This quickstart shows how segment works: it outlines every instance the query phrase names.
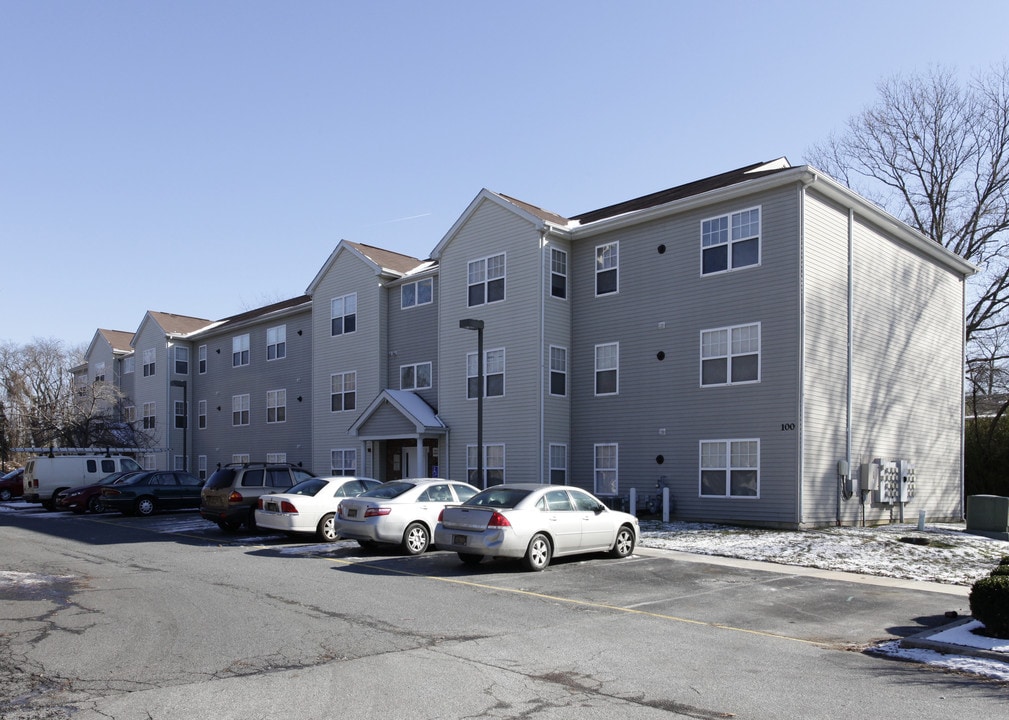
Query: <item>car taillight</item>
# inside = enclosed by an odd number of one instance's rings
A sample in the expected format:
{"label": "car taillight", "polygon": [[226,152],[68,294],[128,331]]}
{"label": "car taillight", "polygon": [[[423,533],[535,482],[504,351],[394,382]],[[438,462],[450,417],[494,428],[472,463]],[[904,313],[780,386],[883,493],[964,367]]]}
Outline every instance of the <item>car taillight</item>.
{"label": "car taillight", "polygon": [[263,499],[259,498],[257,501],[256,505],[256,509],[261,510],[265,509],[264,508]]}
{"label": "car taillight", "polygon": [[281,512],[293,514],[298,514],[297,508],[290,502],[285,500],[281,502],[280,508]]}
{"label": "car taillight", "polygon": [[233,491],[228,498],[228,502],[233,503],[243,502],[243,496],[237,491]]}
{"label": "car taillight", "polygon": [[507,518],[496,510],[492,515],[488,522],[488,527],[510,527],[511,525]]}
{"label": "car taillight", "polygon": [[370,506],[365,510],[364,517],[384,516],[391,513],[391,507],[382,507]]}
{"label": "car taillight", "polygon": [[442,522],[443,520],[444,512],[444,508],[442,508],[442,509],[439,513],[437,520],[437,522]]}

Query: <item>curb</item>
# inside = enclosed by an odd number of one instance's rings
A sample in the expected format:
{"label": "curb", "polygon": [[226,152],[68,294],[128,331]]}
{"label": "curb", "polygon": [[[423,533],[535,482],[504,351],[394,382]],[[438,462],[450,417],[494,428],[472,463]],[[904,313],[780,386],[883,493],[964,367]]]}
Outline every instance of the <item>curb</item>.
{"label": "curb", "polygon": [[974,621],[973,617],[967,616],[946,625],[930,629],[902,639],[898,642],[901,648],[924,649],[948,655],[971,656],[1001,662],[1009,665],[1009,653],[989,650],[964,645],[932,640],[930,638],[942,632]]}

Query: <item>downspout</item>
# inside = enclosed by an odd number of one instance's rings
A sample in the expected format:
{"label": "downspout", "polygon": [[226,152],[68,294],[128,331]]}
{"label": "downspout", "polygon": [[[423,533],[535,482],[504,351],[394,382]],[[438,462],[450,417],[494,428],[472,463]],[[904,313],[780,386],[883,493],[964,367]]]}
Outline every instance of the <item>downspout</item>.
{"label": "downspout", "polygon": [[[845,435],[846,439],[845,454],[849,482],[853,474],[851,462],[852,452],[852,437],[853,391],[852,387],[853,371],[853,312],[854,304],[853,281],[853,247],[854,209],[849,207],[847,237],[847,309],[846,368],[846,406]],[[851,497],[851,493],[844,486],[845,478],[839,478],[840,486],[837,503],[837,524],[842,525],[841,506],[842,499],[847,500]]]}
{"label": "downspout", "polygon": [[[962,345],[961,360],[961,391],[960,395],[961,401],[960,444],[960,519],[966,519],[965,502],[965,426],[966,358],[967,353],[966,328],[966,322],[962,323],[961,340]],[[966,299],[966,276],[964,276],[961,283],[962,295],[961,317],[965,317]],[[975,423],[976,421],[976,407],[975,409]]]}

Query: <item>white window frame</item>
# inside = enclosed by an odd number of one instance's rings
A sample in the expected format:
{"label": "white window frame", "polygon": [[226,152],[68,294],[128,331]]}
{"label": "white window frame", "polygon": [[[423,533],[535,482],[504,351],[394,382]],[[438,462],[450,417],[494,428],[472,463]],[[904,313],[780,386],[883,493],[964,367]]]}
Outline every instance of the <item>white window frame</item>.
{"label": "white window frame", "polygon": [[[331,412],[343,412],[356,410],[356,396],[357,392],[356,371],[346,371],[344,372],[331,374]],[[334,401],[337,396],[341,398],[341,407],[337,409],[333,407]],[[339,378],[339,389],[337,389],[337,378]],[[348,398],[352,399],[349,406],[347,402]],[[348,386],[348,379],[350,382]]]}
{"label": "white window frame", "polygon": [[433,278],[423,278],[412,282],[401,285],[401,309],[408,309],[433,303]]}
{"label": "white window frame", "polygon": [[98,362],[95,366],[95,382],[105,382],[105,362]]}
{"label": "white window frame", "polygon": [[286,422],[286,389],[267,390],[267,398],[266,402],[267,414],[266,424],[278,424]]}
{"label": "white window frame", "polygon": [[208,471],[208,461],[206,455],[198,455],[197,470],[197,477],[202,480],[206,480],[208,476],[207,469]]}
{"label": "white window frame", "polygon": [[[400,366],[400,390],[414,390],[431,389],[433,381],[433,366],[431,361]],[[420,370],[426,367],[427,371],[427,384],[419,384],[418,380],[421,376]],[[409,372],[413,379],[412,383],[406,382],[406,372]]]}
{"label": "white window frame", "polygon": [[[470,484],[480,488],[486,488],[492,485],[502,484],[506,482],[505,443],[485,443],[483,447],[484,456],[483,469],[484,477],[479,479],[476,475],[478,468],[477,445],[473,444],[467,445],[467,477]],[[495,482],[491,483],[492,476]]]}
{"label": "white window frame", "polygon": [[124,358],[122,365],[122,370],[123,374],[131,374],[135,373],[135,355],[131,355]]}
{"label": "white window frame", "polygon": [[190,350],[188,347],[176,345],[173,349],[174,351],[174,373],[180,375],[189,375],[190,355]]}
{"label": "white window frame", "polygon": [[266,462],[269,464],[283,464],[287,463],[287,453],[283,452],[274,452],[270,453],[266,453]]}
{"label": "white window frame", "polygon": [[[700,275],[711,276],[760,266],[762,255],[762,207],[758,205],[730,213],[702,219],[700,223],[701,250],[700,257]],[[737,245],[754,241],[757,249],[755,261],[736,265],[734,261],[734,251]],[[725,267],[705,271],[705,255],[707,251],[725,247]],[[755,225],[756,232],[752,231]]]}
{"label": "white window frame", "polygon": [[[484,351],[484,377],[483,398],[502,397],[506,395],[506,357],[504,348],[494,348]],[[477,395],[475,390],[478,386],[479,369],[478,364],[478,352],[467,353],[466,365],[467,369],[467,399],[476,399]],[[496,380],[500,375],[500,391],[490,395],[491,380]]]}
{"label": "white window frame", "polygon": [[597,496],[616,496],[619,492],[619,445],[615,443],[596,443],[593,447],[593,470],[594,492]]}
{"label": "white window frame", "polygon": [[566,300],[568,296],[568,252],[558,248],[550,247],[550,296],[557,299]]}
{"label": "white window frame", "polygon": [[232,367],[240,367],[249,366],[251,362],[250,339],[250,335],[246,333],[232,338]]}
{"label": "white window frame", "polygon": [[286,358],[286,325],[280,325],[267,329],[267,353],[266,360],[269,362]]}
{"label": "white window frame", "polygon": [[[619,395],[619,342],[603,343],[594,345],[594,394],[598,397]],[[600,392],[600,373],[611,373],[612,372],[614,376],[614,388],[612,391]],[[609,359],[605,357],[600,357],[602,351],[613,347],[614,351],[611,363],[601,364],[604,361]]]}
{"label": "white window frame", "polygon": [[[619,240],[595,246],[595,275],[594,279],[596,296],[615,294],[619,292]],[[600,292],[600,281],[602,274],[613,272],[613,288]]]}
{"label": "white window frame", "polygon": [[157,415],[156,403],[152,401],[143,403],[142,408],[142,425],[143,429],[148,430],[156,429],[157,424],[156,413]]}
{"label": "white window frame", "polygon": [[[331,299],[331,337],[337,337],[355,333],[357,326],[357,292]],[[337,329],[337,321],[339,321],[339,333]]]}
{"label": "white window frame", "polygon": [[[702,498],[716,498],[752,500],[760,498],[760,440],[756,438],[701,440],[698,445],[699,453],[698,496]],[[738,473],[753,474],[753,492],[734,492],[734,476]],[[724,492],[720,493],[705,491],[705,474],[706,474],[723,474]]]}
{"label": "white window frame", "polygon": [[238,427],[249,426],[251,423],[251,394],[237,394],[232,396],[232,427]]}
{"label": "white window frame", "polygon": [[208,362],[207,345],[200,345],[198,348],[198,374],[202,375],[206,374]]}
{"label": "white window frame", "polygon": [[[566,347],[551,345],[549,347],[549,366],[548,393],[552,396],[559,397],[563,397],[567,396],[568,379],[568,351]],[[563,392],[558,393],[554,391],[554,378],[558,376],[563,384]]]}
{"label": "white window frame", "polygon": [[[501,302],[506,299],[506,269],[507,259],[505,253],[499,253],[469,261],[467,267],[467,307],[473,307]],[[481,298],[476,302],[471,291],[477,287],[482,287]],[[490,300],[492,286],[495,290],[494,296],[498,296],[497,287],[500,282],[500,296]]]}
{"label": "white window frame", "polygon": [[203,430],[207,428],[208,404],[207,400],[198,400],[198,420],[197,429]]}
{"label": "white window frame", "polygon": [[357,449],[337,448],[339,449],[331,449],[330,453],[331,457],[330,472],[332,476],[357,476]]}
{"label": "white window frame", "polygon": [[548,450],[549,480],[550,484],[555,484],[566,485],[568,476],[567,461],[568,445],[560,443],[551,443]]}
{"label": "white window frame", "polygon": [[251,457],[249,453],[232,453],[232,463],[249,463]]}
{"label": "white window frame", "polygon": [[[760,383],[761,379],[762,353],[762,328],[760,322],[717,328],[703,329],[700,334],[700,386],[708,388]],[[733,369],[734,359],[750,358],[756,355],[756,377],[733,380]],[[725,363],[725,382],[705,381],[705,363],[721,362]]]}
{"label": "white window frame", "polygon": [[136,422],[137,417],[135,405],[125,405],[123,408],[123,418],[125,422],[132,423]]}
{"label": "white window frame", "polygon": [[187,426],[187,419],[185,410],[186,408],[186,401],[174,401],[174,415],[175,419],[174,424],[175,429],[185,429]]}
{"label": "white window frame", "polygon": [[142,369],[143,373],[143,377],[153,377],[156,373],[156,348],[149,348],[144,350],[143,351],[143,364]]}

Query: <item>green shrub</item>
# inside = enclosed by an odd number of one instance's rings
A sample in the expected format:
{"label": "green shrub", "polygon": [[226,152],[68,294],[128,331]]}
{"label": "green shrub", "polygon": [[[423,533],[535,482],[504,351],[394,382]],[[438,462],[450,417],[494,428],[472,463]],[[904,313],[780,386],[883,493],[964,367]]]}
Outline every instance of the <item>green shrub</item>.
{"label": "green shrub", "polygon": [[978,580],[972,585],[969,601],[972,616],[985,626],[986,633],[995,637],[1009,639],[1009,575],[994,574]]}
{"label": "green shrub", "polygon": [[1007,555],[1002,557],[999,563],[1000,568],[1001,567],[1005,566],[1009,566],[1009,555]]}
{"label": "green shrub", "polygon": [[1009,564],[1004,565],[1000,565],[996,567],[990,572],[990,576],[1009,576]]}

